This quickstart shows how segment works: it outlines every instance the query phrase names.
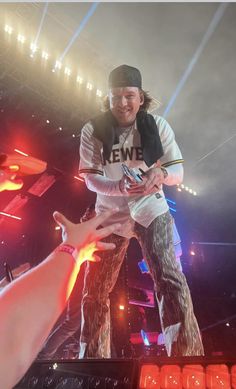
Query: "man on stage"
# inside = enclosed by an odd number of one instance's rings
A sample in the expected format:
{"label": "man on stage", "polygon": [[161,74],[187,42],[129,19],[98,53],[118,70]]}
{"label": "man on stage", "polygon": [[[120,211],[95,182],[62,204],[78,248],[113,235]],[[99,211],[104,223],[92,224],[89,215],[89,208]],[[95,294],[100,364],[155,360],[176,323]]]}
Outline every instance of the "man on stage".
{"label": "man on stage", "polygon": [[[148,94],[142,88],[142,79],[139,69],[126,65],[120,65],[109,74],[109,89],[106,112],[94,118],[83,127],[81,136],[80,157],[80,174],[85,180],[88,189],[97,193],[96,212],[98,214],[105,210],[119,207],[119,212],[106,221],[104,225],[116,222],[121,223],[122,228],[105,240],[116,244],[116,249],[109,253],[102,254],[102,260],[98,263],[89,263],[86,270],[82,304],[82,320],[80,350],[80,358],[110,358],[110,319],[109,294],[113,289],[131,237],[138,239],[149,268],[154,284],[166,349],[168,356],[204,355],[204,351],[198,326],[194,313],[189,289],[184,275],[179,269],[176,263],[173,244],[172,221],[167,202],[161,185],[172,185],[181,184],[183,177],[183,160],[172,129],[165,119],[159,116],[153,116],[147,113],[151,100]],[[138,183],[123,173],[122,164],[134,170],[142,180]]]}

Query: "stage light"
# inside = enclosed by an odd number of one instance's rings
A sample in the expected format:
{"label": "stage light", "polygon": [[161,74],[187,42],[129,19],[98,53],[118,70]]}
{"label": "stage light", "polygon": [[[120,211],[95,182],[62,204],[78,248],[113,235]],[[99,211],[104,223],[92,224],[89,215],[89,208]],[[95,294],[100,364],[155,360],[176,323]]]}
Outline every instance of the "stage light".
{"label": "stage light", "polygon": [[62,127],[57,128],[61,131],[62,131]]}
{"label": "stage light", "polygon": [[174,388],[178,389],[182,388],[181,377],[181,370],[179,366],[177,365],[165,365],[161,367],[161,388],[163,389],[167,389]]}
{"label": "stage light", "polygon": [[193,195],[196,196],[197,196],[197,195],[196,191],[193,191]]}
{"label": "stage light", "polygon": [[230,325],[231,324],[227,322],[226,325],[227,326],[229,327]]}
{"label": "stage light", "polygon": [[89,82],[87,84],[87,88],[88,90],[92,90],[93,88],[92,84]]}
{"label": "stage light", "polygon": [[205,383],[205,374],[203,366],[199,365],[186,365],[183,367],[182,374],[182,379],[183,389],[192,389],[196,388],[200,389],[204,389],[206,388]]}
{"label": "stage light", "polygon": [[236,389],[236,365],[234,365],[231,367],[231,371],[232,387],[234,389]]}
{"label": "stage light", "polygon": [[46,51],[42,51],[42,58],[46,60],[48,60],[49,56],[49,55]]}
{"label": "stage light", "polygon": [[229,370],[227,366],[223,364],[217,364],[215,365],[211,364],[213,365],[208,365],[206,368],[206,384],[207,388],[212,389],[218,389],[222,388],[229,389],[231,388],[230,381],[230,377]]}
{"label": "stage light", "polygon": [[154,364],[144,364],[146,365],[142,365],[140,374],[139,385],[139,389],[150,389],[154,388],[159,389],[160,387],[160,370],[158,366]]}
{"label": "stage light", "polygon": [[19,34],[18,33],[17,39],[20,43],[24,43],[26,39],[23,35]]}
{"label": "stage light", "polygon": [[65,67],[64,74],[68,76],[72,75],[71,74],[71,69],[67,67]]}
{"label": "stage light", "polygon": [[28,154],[24,153],[24,152],[17,149],[14,149],[14,151],[22,155],[28,157],[26,156],[30,156]]}
{"label": "stage light", "polygon": [[56,230],[60,230],[60,226],[55,226],[55,230],[58,231]]}
{"label": "stage light", "polygon": [[53,369],[56,370],[58,366],[57,363],[54,363],[53,365]]}
{"label": "stage light", "polygon": [[81,178],[76,176],[74,176],[75,179],[83,182],[85,181]]}
{"label": "stage light", "polygon": [[146,333],[142,328],[140,332],[143,342],[143,344],[146,346],[150,346],[150,344],[147,333]]}
{"label": "stage light", "polygon": [[121,304],[120,303],[119,308],[120,310],[124,310],[125,308],[125,306]]}
{"label": "stage light", "polygon": [[48,124],[51,122],[47,119],[46,122]]}
{"label": "stage light", "polygon": [[182,192],[181,188],[177,188],[177,191]]}
{"label": "stage light", "polygon": [[4,29],[6,33],[7,32],[10,36],[12,34],[13,30],[13,28],[11,26],[7,25],[6,24]]}
{"label": "stage light", "polygon": [[190,253],[191,256],[195,256],[196,254],[194,250],[191,250]]}
{"label": "stage light", "polygon": [[62,66],[62,63],[61,62],[57,60],[55,64],[55,69],[59,69],[60,70]]}
{"label": "stage light", "polygon": [[72,137],[75,138],[77,136],[74,134],[72,134]]}
{"label": "stage light", "polygon": [[35,44],[36,43],[31,43],[30,48],[33,54],[34,53],[36,52],[38,48]]}
{"label": "stage light", "polygon": [[184,189],[185,188],[184,184],[181,184],[181,188]]}
{"label": "stage light", "polygon": [[22,220],[21,217],[18,217],[11,214],[5,213],[7,212],[0,211],[0,215],[4,216],[18,220]]}
{"label": "stage light", "polygon": [[97,96],[102,97],[102,93],[101,90],[97,89],[96,94]]}
{"label": "stage light", "polygon": [[83,82],[83,78],[81,76],[77,76],[77,77],[76,81],[80,84],[84,83]]}

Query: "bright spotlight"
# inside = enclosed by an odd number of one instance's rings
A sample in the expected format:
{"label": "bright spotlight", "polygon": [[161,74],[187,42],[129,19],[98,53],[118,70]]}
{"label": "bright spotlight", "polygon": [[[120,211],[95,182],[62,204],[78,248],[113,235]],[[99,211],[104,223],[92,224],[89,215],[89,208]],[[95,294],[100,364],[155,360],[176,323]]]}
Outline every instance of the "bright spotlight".
{"label": "bright spotlight", "polygon": [[62,63],[61,62],[57,60],[55,64],[55,68],[60,70],[62,66]]}
{"label": "bright spotlight", "polygon": [[97,96],[101,97],[102,95],[102,94],[101,90],[97,89],[96,94]]}
{"label": "bright spotlight", "polygon": [[37,51],[38,47],[33,43],[31,43],[30,48],[33,54],[34,53]]}
{"label": "bright spotlight", "polygon": [[71,69],[67,67],[65,67],[64,74],[68,76],[72,75],[71,74]]}
{"label": "bright spotlight", "polygon": [[25,156],[29,156],[29,155],[18,149],[14,149],[14,151],[20,154]]}
{"label": "bright spotlight", "polygon": [[195,256],[196,254],[194,250],[191,250],[190,253],[191,256]]}
{"label": "bright spotlight", "polygon": [[19,34],[18,33],[17,39],[20,43],[24,43],[26,39],[23,35]]}
{"label": "bright spotlight", "polygon": [[197,196],[197,192],[195,191],[193,191],[193,195],[196,196]]}
{"label": "bright spotlight", "polygon": [[4,29],[6,33],[7,32],[10,36],[12,34],[13,30],[13,28],[11,26],[7,25],[6,24]]}
{"label": "bright spotlight", "polygon": [[79,76],[77,76],[77,82],[80,84],[84,83],[83,82],[83,78]]}
{"label": "bright spotlight", "polygon": [[87,84],[87,88],[88,90],[92,90],[93,88],[92,84],[89,82]]}
{"label": "bright spotlight", "polygon": [[46,51],[42,51],[42,58],[46,60],[48,60],[49,56],[49,55]]}

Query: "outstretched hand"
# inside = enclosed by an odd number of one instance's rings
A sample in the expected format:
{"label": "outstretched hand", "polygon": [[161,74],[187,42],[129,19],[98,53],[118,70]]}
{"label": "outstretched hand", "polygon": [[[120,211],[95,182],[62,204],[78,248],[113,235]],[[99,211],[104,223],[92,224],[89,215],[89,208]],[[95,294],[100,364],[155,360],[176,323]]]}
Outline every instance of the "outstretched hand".
{"label": "outstretched hand", "polygon": [[71,222],[62,214],[58,212],[54,212],[53,216],[58,225],[62,228],[62,239],[64,243],[69,244],[77,248],[79,255],[79,262],[81,263],[87,260],[97,261],[99,259],[94,253],[95,251],[102,250],[111,250],[115,248],[115,244],[111,243],[102,242],[101,240],[119,229],[121,225],[117,223],[103,228],[98,228],[107,218],[118,211],[117,209],[111,211],[107,211],[83,223],[75,224]]}

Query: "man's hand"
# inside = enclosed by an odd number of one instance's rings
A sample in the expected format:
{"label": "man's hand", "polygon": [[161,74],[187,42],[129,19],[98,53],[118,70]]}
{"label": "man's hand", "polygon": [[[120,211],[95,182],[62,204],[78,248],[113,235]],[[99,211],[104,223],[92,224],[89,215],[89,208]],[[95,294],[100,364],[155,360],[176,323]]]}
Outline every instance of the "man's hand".
{"label": "man's hand", "polygon": [[146,195],[154,193],[156,193],[161,186],[164,182],[164,174],[161,168],[156,167],[152,168],[151,168],[143,174],[142,175],[142,180],[144,180],[140,183],[136,183],[128,178],[128,177],[124,175],[120,181],[120,189],[123,194],[127,196],[134,195]]}
{"label": "man's hand", "polygon": [[144,186],[143,182],[139,183],[136,183],[136,182],[125,175],[124,174],[119,183],[120,190],[123,195],[128,196],[134,195],[143,194],[144,190]]}
{"label": "man's hand", "polygon": [[157,192],[158,189],[162,187],[160,186],[164,183],[165,177],[164,179],[164,174],[161,168],[157,167],[152,167],[154,168],[150,168],[147,172],[146,170],[145,175],[142,176],[143,180],[144,188],[144,194],[146,195]]}
{"label": "man's hand", "polygon": [[16,179],[17,166],[12,167],[11,166],[5,167],[1,166],[4,162],[6,160],[7,156],[1,153],[0,158],[0,192],[6,190],[17,190],[21,189],[23,185],[23,181],[19,179]]}
{"label": "man's hand", "polygon": [[62,228],[62,239],[64,243],[69,244],[77,248],[79,255],[79,262],[81,263],[86,260],[91,260],[95,261],[99,259],[94,253],[95,251],[100,250],[111,250],[115,248],[115,245],[112,243],[105,243],[100,240],[104,238],[118,230],[122,225],[117,223],[103,228],[97,229],[105,220],[113,214],[119,210],[116,209],[112,211],[107,211],[85,222],[79,224],[75,224],[69,221],[65,216],[58,212],[54,212],[53,216],[58,225]]}

